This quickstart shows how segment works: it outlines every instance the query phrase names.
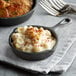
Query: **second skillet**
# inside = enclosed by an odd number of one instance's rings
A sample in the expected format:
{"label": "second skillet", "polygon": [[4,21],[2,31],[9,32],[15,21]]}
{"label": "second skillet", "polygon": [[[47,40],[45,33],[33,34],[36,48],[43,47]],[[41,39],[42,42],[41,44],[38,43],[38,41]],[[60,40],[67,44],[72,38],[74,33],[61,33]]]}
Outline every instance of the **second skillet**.
{"label": "second skillet", "polygon": [[33,0],[33,5],[31,10],[27,13],[23,15],[14,17],[6,18],[1,18],[0,16],[0,26],[7,26],[16,25],[24,22],[28,20],[32,15],[35,9],[37,2],[37,0]]}

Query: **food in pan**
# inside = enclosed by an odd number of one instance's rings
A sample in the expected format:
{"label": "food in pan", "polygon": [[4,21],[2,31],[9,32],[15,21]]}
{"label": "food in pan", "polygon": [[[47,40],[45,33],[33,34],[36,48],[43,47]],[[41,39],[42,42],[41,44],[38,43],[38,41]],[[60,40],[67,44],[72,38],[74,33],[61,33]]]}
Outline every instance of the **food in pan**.
{"label": "food in pan", "polygon": [[20,16],[25,14],[31,10],[33,5],[33,0],[0,0],[0,17],[4,17],[7,18],[11,17]]}
{"label": "food in pan", "polygon": [[12,40],[12,44],[15,48],[20,50],[24,52],[30,52],[28,53],[35,52],[40,52],[50,50],[53,48],[56,43],[56,39],[55,38],[49,30],[42,28],[44,27],[37,28],[39,27],[30,26],[27,26],[23,27],[18,27],[15,32],[11,35]]}

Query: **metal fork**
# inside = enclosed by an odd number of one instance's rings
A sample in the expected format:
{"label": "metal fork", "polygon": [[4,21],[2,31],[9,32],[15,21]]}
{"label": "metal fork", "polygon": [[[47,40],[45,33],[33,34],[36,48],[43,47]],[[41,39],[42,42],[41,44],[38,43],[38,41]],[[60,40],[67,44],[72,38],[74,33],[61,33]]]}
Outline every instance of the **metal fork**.
{"label": "metal fork", "polygon": [[58,16],[66,13],[68,14],[72,13],[76,13],[76,10],[71,7],[72,6],[68,4],[62,0],[41,0],[39,3],[47,12],[54,16]]}

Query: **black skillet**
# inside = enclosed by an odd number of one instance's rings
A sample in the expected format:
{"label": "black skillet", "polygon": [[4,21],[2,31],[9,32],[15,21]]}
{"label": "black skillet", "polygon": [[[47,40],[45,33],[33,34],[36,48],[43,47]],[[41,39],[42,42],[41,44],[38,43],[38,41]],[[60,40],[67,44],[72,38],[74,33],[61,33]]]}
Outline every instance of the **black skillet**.
{"label": "black skillet", "polygon": [[39,27],[37,28],[43,27],[44,29],[48,29],[56,39],[57,43],[56,41],[56,45],[51,49],[53,50],[48,50],[41,52],[37,52],[33,53],[35,52],[31,53],[23,52],[17,49],[12,45],[12,41],[11,36],[14,32],[17,32],[14,30],[18,29],[16,27],[10,35],[9,38],[9,43],[14,53],[19,57],[26,60],[36,61],[37,60],[41,60],[46,58],[50,56],[51,54],[52,56],[52,54],[55,50],[58,40],[58,37],[56,33],[53,28],[58,27],[56,26],[67,24],[71,22],[71,19],[67,18],[66,18],[62,20],[52,28],[53,27],[48,27],[35,25],[30,25],[32,26]]}
{"label": "black skillet", "polygon": [[16,25],[22,23],[30,18],[34,11],[35,6],[36,8],[37,0],[33,0],[33,5],[31,11],[30,11],[27,13],[23,15],[14,17],[6,18],[0,18],[0,26],[7,26]]}

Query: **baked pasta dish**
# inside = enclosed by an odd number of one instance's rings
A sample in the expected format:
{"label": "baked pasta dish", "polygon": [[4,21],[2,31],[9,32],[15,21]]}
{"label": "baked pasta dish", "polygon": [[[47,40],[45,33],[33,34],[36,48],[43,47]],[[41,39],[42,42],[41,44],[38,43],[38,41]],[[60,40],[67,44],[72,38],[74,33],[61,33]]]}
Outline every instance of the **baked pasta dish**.
{"label": "baked pasta dish", "polygon": [[12,40],[12,44],[15,48],[20,50],[24,52],[30,52],[28,53],[33,52],[40,52],[50,50],[53,48],[56,43],[56,40],[52,34],[49,30],[42,28],[44,27],[37,28],[39,27],[30,26],[27,26],[23,27],[18,27],[15,32],[11,35]]}
{"label": "baked pasta dish", "polygon": [[13,17],[23,15],[30,11],[32,8],[33,4],[33,0],[0,0],[0,17],[6,17],[4,18],[9,17]]}

